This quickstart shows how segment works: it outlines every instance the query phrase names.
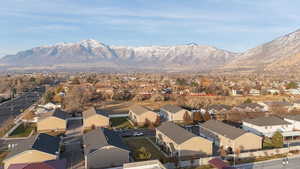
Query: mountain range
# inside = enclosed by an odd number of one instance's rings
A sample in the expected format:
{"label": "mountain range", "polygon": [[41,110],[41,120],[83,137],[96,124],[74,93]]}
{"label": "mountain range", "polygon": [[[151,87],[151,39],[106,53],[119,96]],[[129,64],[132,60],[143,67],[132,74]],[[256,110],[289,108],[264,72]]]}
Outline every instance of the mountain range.
{"label": "mountain range", "polygon": [[110,46],[92,39],[73,43],[61,43],[53,45],[37,47],[27,50],[19,52],[14,55],[8,55],[0,59],[0,63],[1,67],[9,70],[18,69],[69,69],[78,70],[97,69],[101,70],[105,69],[110,70],[138,70],[171,71],[222,71],[234,72],[245,71],[249,72],[280,71],[286,71],[297,70],[300,65],[300,30],[285,35],[274,40],[241,53],[232,52],[210,46],[200,45],[193,43],[183,45],[169,46],[149,46],[141,47],[119,46]]}

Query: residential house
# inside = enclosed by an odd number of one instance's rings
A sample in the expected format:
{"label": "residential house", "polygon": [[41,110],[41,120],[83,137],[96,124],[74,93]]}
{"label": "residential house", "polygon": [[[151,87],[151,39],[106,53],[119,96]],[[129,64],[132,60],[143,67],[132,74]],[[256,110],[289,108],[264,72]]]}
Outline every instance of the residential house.
{"label": "residential house", "polygon": [[59,157],[60,147],[60,139],[57,137],[51,136],[47,134],[42,133],[37,135],[33,136],[28,139],[20,141],[17,146],[13,148],[5,158],[3,161],[4,167],[4,169],[7,169],[10,165],[24,163],[34,163],[47,161],[51,160],[55,160]]}
{"label": "residential house", "polygon": [[262,105],[265,112],[266,111],[271,111],[275,109],[277,109],[289,111],[294,109],[293,104],[288,102],[282,101],[273,101],[269,102],[259,102],[258,104]]}
{"label": "residential house", "polygon": [[288,115],[288,116],[284,118],[284,120],[292,124],[293,125],[293,129],[296,130],[300,130],[300,114],[296,115]]}
{"label": "residential house", "polygon": [[243,129],[250,132],[254,133],[258,135],[267,137],[271,137],[275,134],[274,133],[278,131],[279,132],[283,135],[284,139],[284,141],[289,141],[291,138],[300,136],[300,132],[298,131],[294,131],[294,125],[291,123],[278,117],[274,116],[269,116],[271,117],[262,117],[251,119],[245,119],[243,122]]}
{"label": "residential house", "polygon": [[285,91],[287,92],[285,93],[292,95],[300,95],[300,90],[298,89],[289,89]]}
{"label": "residential house", "polygon": [[186,113],[187,114],[192,118],[192,112],[175,105],[168,104],[163,106],[160,109],[160,113],[163,117],[164,118],[168,120],[169,121],[184,121],[184,117]]}
{"label": "residential house", "polygon": [[158,117],[158,114],[154,112],[148,108],[143,106],[138,105],[134,105],[129,108],[129,117],[132,122],[137,124],[138,125],[144,125],[147,121],[151,123],[155,123]]}
{"label": "residential house", "polygon": [[268,94],[275,95],[276,95],[280,94],[280,90],[276,89],[268,89],[266,90]]}
{"label": "residential house", "polygon": [[261,105],[257,103],[243,103],[237,106],[233,107],[233,110],[241,112],[261,112],[265,111],[264,106]]}
{"label": "residential house", "polygon": [[123,143],[122,139],[115,131],[107,129],[108,128],[99,128],[88,132],[83,136],[83,142],[85,162],[85,168],[89,169],[92,168],[105,168],[121,166],[125,163],[129,163],[129,156],[130,152],[127,146]]}
{"label": "residential house", "polygon": [[52,160],[41,162],[30,163],[26,163],[14,164],[10,165],[8,169],[67,169],[67,161],[64,159],[60,160],[56,159],[58,160]]}
{"label": "residential house", "polygon": [[249,95],[255,96],[259,96],[260,94],[260,90],[255,89],[251,89],[249,92]]}
{"label": "residential house", "polygon": [[211,155],[212,153],[212,142],[202,137],[194,135],[194,134],[186,130],[172,122],[168,121],[163,123],[157,128],[156,129],[156,140],[157,144],[161,146],[162,150],[166,152],[169,156],[175,156],[179,157],[188,156],[204,156]]}
{"label": "residential house", "polygon": [[123,165],[123,169],[166,169],[166,167],[158,160],[146,160],[148,161],[143,161],[137,162],[127,163]]}
{"label": "residential house", "polygon": [[97,110],[93,107],[90,108],[86,110],[87,111],[82,112],[83,123],[83,127],[85,130],[100,127],[106,127],[110,126],[110,122],[109,118],[108,113],[105,112],[101,110]]}
{"label": "residential house", "polygon": [[232,126],[216,120],[209,120],[202,124],[199,129],[199,134],[204,137],[212,141],[213,141],[214,145],[218,147],[223,147],[223,148],[228,150],[235,151],[238,149],[241,151],[256,150],[258,150],[262,148],[262,139],[261,137],[254,134]]}
{"label": "residential house", "polygon": [[37,131],[41,133],[44,132],[65,132],[67,128],[67,113],[63,111],[60,109],[55,109],[54,111],[43,114],[42,115],[38,120],[37,123]]}
{"label": "residential house", "polygon": [[207,107],[207,111],[211,116],[213,119],[217,119],[224,120],[227,112],[231,110],[232,108],[232,106],[221,104],[215,104]]}

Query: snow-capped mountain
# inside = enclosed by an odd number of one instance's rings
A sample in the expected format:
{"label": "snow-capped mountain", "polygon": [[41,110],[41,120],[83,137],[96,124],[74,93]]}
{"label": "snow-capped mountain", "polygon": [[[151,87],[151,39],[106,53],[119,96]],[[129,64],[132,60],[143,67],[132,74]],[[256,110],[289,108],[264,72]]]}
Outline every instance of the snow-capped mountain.
{"label": "snow-capped mountain", "polygon": [[225,69],[232,70],[236,71],[236,70],[259,71],[289,71],[293,69],[300,69],[300,30],[295,31],[295,32],[285,35],[274,40],[247,51],[243,53],[238,56],[231,62],[230,62],[224,66]]}
{"label": "snow-capped mountain", "polygon": [[10,66],[17,66],[21,67],[32,66],[30,67],[39,66],[46,66],[55,65],[74,64],[84,66],[89,63],[93,63],[100,67],[107,63],[111,63],[115,66],[121,67],[123,66],[128,67],[141,68],[142,69],[146,67],[156,68],[184,66],[200,70],[205,70],[212,69],[225,64],[232,60],[237,54],[209,46],[198,45],[193,43],[185,45],[169,46],[153,46],[139,47],[117,46],[110,46],[94,40],[85,40],[77,43],[61,43],[49,46],[36,47],[26,51],[22,51],[14,55],[8,55],[1,59],[0,58],[0,63]]}

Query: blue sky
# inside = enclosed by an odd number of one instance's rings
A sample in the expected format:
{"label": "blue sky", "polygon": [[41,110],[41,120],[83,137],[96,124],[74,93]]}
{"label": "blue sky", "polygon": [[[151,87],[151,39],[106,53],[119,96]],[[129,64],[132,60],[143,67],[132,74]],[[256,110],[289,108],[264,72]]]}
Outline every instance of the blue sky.
{"label": "blue sky", "polygon": [[95,39],[110,45],[130,45],[134,46],[153,45],[175,45],[193,42],[200,44],[214,46],[232,51],[242,51],[256,46],[280,36],[294,31],[300,28],[300,12],[299,8],[300,4],[300,0],[2,0],[0,8],[0,56],[41,45],[54,44],[60,42],[73,42],[85,39]]}

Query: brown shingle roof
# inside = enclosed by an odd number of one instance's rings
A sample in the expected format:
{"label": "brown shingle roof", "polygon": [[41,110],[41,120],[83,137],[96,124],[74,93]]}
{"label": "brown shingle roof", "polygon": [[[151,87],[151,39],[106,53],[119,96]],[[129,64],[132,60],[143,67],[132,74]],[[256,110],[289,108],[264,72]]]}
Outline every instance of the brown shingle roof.
{"label": "brown shingle roof", "polygon": [[215,120],[209,120],[202,124],[201,127],[209,131],[210,132],[217,133],[215,134],[221,135],[225,137],[229,138],[233,140],[239,137],[247,132],[239,128],[237,128],[219,121]]}

